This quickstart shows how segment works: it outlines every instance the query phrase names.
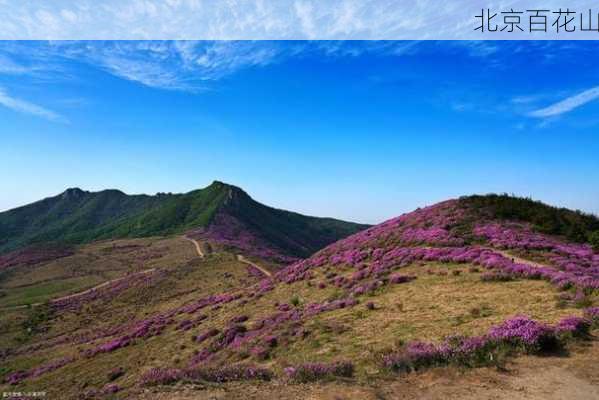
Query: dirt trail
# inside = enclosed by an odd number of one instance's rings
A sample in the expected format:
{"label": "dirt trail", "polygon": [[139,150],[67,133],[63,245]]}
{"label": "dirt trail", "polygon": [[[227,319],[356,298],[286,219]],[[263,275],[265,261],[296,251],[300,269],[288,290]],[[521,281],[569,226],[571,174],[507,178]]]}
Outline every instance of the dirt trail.
{"label": "dirt trail", "polygon": [[272,275],[269,271],[255,263],[251,261],[246,259],[244,256],[239,254],[237,257],[238,261],[249,265],[259,270],[268,277],[272,279]]}
{"label": "dirt trail", "polygon": [[511,254],[508,252],[504,250],[498,249],[496,248],[486,247],[486,249],[491,250],[495,252],[500,254],[509,259],[512,259],[515,263],[524,264],[531,266],[536,268],[547,267],[547,265],[524,259]]}
{"label": "dirt trail", "polygon": [[[104,282],[100,284],[86,290],[65,296],[48,300],[52,303],[65,300],[73,298],[87,294],[91,292],[102,288],[111,284],[127,278],[129,276],[122,276],[124,277],[117,278],[110,280]],[[197,253],[199,257],[203,258],[204,254],[198,241],[195,240],[186,236],[183,237],[183,238],[193,243],[195,247]],[[29,305],[25,305],[11,306],[0,308],[1,309],[9,309],[13,310],[26,308],[30,306],[38,306],[44,303],[33,303]],[[156,268],[152,268],[135,273],[138,274],[145,274],[153,272],[157,269]],[[256,266],[256,267],[262,270],[260,267]]]}
{"label": "dirt trail", "polygon": [[[255,263],[247,259],[243,255],[239,254],[237,256],[237,260],[241,262],[249,265],[257,269],[263,273],[266,277],[272,278],[271,272]],[[195,246],[198,255],[202,258],[205,256],[198,241],[187,236],[183,236],[184,239],[192,242]]]}
{"label": "dirt trail", "polygon": [[[72,294],[55,298],[49,300],[50,303],[52,303],[69,299],[84,295],[93,291],[100,289],[113,283],[118,282],[127,278],[132,275],[141,274],[147,274],[155,271],[157,268],[150,268],[152,269],[145,270],[121,277],[106,281],[100,284],[86,290]],[[30,306],[39,306],[45,303],[32,303],[30,304],[4,307],[3,309],[19,309],[26,308]]]}
{"label": "dirt trail", "polygon": [[196,241],[196,240],[186,236],[183,237],[183,238],[193,243],[195,247],[197,253],[199,257],[203,258],[205,256],[198,241]]}

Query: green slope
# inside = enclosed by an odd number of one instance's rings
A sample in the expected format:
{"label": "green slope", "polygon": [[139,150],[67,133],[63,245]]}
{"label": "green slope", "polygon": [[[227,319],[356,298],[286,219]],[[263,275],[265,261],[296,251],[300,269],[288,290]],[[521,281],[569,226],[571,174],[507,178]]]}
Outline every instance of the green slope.
{"label": "green slope", "polygon": [[591,214],[587,214],[578,210],[574,211],[569,209],[554,207],[532,199],[502,194],[490,194],[486,195],[476,195],[460,198],[462,204],[475,212],[478,216],[494,219],[520,221],[530,223],[537,231],[548,234],[559,235],[576,242],[589,242],[599,248],[599,218]]}
{"label": "green slope", "polygon": [[258,235],[273,246],[282,250],[286,253],[298,257],[307,257],[329,244],[370,226],[357,224],[329,218],[309,217],[293,212],[272,208],[255,201],[241,189],[235,187],[231,187],[223,206],[222,211],[240,221],[246,229]]}
{"label": "green slope", "polygon": [[240,221],[244,229],[294,256],[306,256],[332,242],[357,231],[365,226],[336,220],[310,217],[268,207],[254,201],[239,188],[216,181],[211,186],[184,194],[128,195],[117,190],[107,190],[99,192],[89,192],[78,189],[69,189],[60,195],[42,200],[19,208],[0,213],[0,254],[36,243],[55,243],[77,244],[106,239],[173,235],[208,226],[217,212],[224,213]]}

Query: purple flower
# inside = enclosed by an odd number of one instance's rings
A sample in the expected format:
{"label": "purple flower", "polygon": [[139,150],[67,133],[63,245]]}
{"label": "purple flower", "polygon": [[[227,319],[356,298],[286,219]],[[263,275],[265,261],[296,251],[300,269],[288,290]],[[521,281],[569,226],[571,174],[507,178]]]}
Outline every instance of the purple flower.
{"label": "purple flower", "polygon": [[184,376],[183,371],[178,369],[168,368],[153,368],[142,375],[141,380],[141,384],[144,386],[162,385],[166,385],[174,383],[180,380]]}
{"label": "purple flower", "polygon": [[212,328],[202,334],[198,336],[197,336],[195,341],[198,343],[201,343],[207,339],[211,337],[215,336],[220,332],[218,329],[214,328]]}
{"label": "purple flower", "polygon": [[567,317],[560,320],[556,327],[556,331],[559,333],[568,333],[578,337],[585,337],[589,332],[591,325],[591,321],[585,318],[572,316],[573,317]]}
{"label": "purple flower", "polygon": [[310,382],[333,376],[346,377],[351,377],[354,371],[354,367],[352,363],[347,361],[340,361],[329,364],[323,363],[307,363],[292,367],[285,368],[284,371],[289,378],[296,381],[304,383],[306,382]]}
{"label": "purple flower", "polygon": [[553,333],[555,332],[549,326],[530,319],[524,316],[518,316],[508,320],[498,326],[492,327],[489,332],[489,336],[491,339],[509,342],[522,345],[529,350],[535,349],[541,349],[546,346],[550,345],[554,338]]}

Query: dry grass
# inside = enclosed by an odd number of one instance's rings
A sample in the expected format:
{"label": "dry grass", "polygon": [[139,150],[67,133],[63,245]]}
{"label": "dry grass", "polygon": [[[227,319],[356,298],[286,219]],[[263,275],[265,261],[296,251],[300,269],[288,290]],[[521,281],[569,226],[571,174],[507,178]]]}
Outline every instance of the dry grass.
{"label": "dry grass", "polygon": [[[324,313],[306,321],[304,326],[310,333],[305,339],[295,338],[273,350],[271,358],[263,363],[280,373],[284,366],[306,361],[348,359],[358,364],[357,379],[366,382],[384,377],[374,355],[402,341],[415,340],[439,340],[448,335],[458,333],[470,335],[483,333],[491,326],[517,314],[525,314],[540,320],[553,322],[565,315],[578,315],[581,311],[570,308],[557,308],[555,298],[557,291],[544,281],[480,282],[479,273],[469,271],[467,265],[415,265],[402,269],[402,273],[416,275],[417,279],[408,283],[387,286],[370,295],[358,297],[361,303],[355,307]],[[44,390],[74,398],[88,387],[100,387],[107,383],[107,372],[122,365],[127,373],[117,382],[128,390],[122,396],[133,395],[138,389],[136,383],[143,372],[153,367],[183,367],[198,349],[203,348],[192,341],[192,336],[213,327],[222,329],[232,317],[243,314],[250,316],[247,326],[276,312],[275,303],[290,303],[296,297],[301,308],[303,304],[337,298],[343,294],[340,289],[330,286],[324,289],[317,289],[317,283],[324,280],[325,269],[317,271],[312,287],[306,282],[278,286],[259,299],[242,306],[237,301],[224,305],[219,311],[203,310],[209,317],[197,328],[185,333],[168,328],[163,334],[108,354],[100,354],[92,359],[82,359],[25,384],[21,389]],[[147,261],[151,263],[167,262],[171,272],[160,282],[143,290],[127,291],[108,303],[91,305],[79,313],[67,313],[55,321],[49,333],[32,339],[32,343],[67,333],[92,331],[104,326],[111,326],[165,311],[211,294],[246,286],[253,282],[246,273],[245,265],[236,260],[234,254],[216,253],[201,259],[194,257],[193,245],[173,239],[171,243],[157,241],[154,245],[170,245],[174,253],[171,257]],[[26,368],[41,361],[55,359],[68,355],[76,355],[91,344],[82,346],[64,345],[30,355],[10,359],[11,369]],[[128,257],[126,251],[107,251],[105,242],[87,250],[92,254],[108,252],[113,262],[116,257]],[[247,353],[224,351],[220,361],[234,362],[246,359]],[[339,273],[347,276],[354,272],[349,269],[335,269]],[[376,304],[375,310],[368,310],[365,305],[369,300]],[[428,269],[435,271],[447,271],[444,275],[427,273]],[[20,317],[13,314],[13,327]],[[189,317],[184,315],[176,317],[178,321]]]}
{"label": "dry grass", "polygon": [[196,258],[193,247],[186,241],[180,238],[147,238],[99,242],[82,246],[73,255],[48,262],[25,267],[15,267],[0,283],[0,291],[7,294],[0,298],[0,308],[41,302],[58,297],[79,292],[109,280],[118,278],[130,273],[153,268],[170,269]]}

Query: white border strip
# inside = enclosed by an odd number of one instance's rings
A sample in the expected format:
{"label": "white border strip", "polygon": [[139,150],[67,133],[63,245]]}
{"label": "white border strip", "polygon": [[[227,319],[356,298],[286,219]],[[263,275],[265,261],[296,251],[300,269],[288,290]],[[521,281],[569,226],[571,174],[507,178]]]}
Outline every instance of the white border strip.
{"label": "white border strip", "polygon": [[[351,39],[384,40],[599,40],[599,30],[566,32],[564,26],[559,33],[553,23],[556,16],[554,12],[560,9],[574,11],[575,24],[580,25],[580,12],[585,16],[591,10],[593,24],[599,23],[599,2],[577,0],[484,1],[462,0],[179,0],[0,0],[0,39],[9,40],[49,39],[54,40],[87,39],[131,39],[271,40],[275,39],[314,40],[346,40]],[[526,10],[547,9],[548,31],[529,31],[530,14]],[[497,13],[491,24],[500,26],[496,32],[474,30],[482,9]],[[520,12],[521,28],[510,28],[502,30],[504,17],[518,17],[501,14],[512,10]]]}

